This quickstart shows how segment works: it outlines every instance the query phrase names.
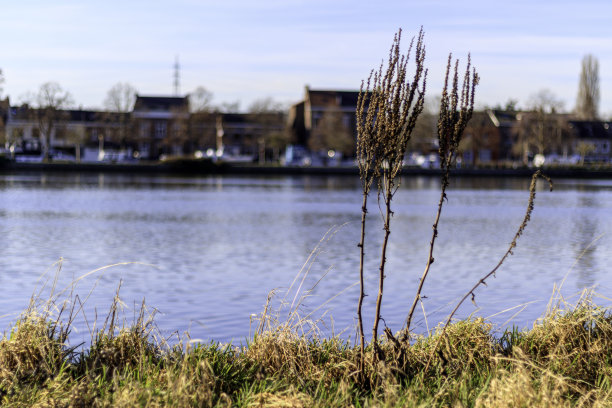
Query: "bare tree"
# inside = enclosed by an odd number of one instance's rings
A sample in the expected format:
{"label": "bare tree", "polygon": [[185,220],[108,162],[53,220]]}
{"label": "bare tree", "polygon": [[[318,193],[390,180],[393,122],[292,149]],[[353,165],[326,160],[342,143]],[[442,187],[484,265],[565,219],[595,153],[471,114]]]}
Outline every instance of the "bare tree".
{"label": "bare tree", "polygon": [[77,163],[81,163],[81,145],[85,142],[86,138],[86,130],[83,124],[78,125],[74,126],[67,130],[66,135],[66,140],[75,145],[75,158]]}
{"label": "bare tree", "polygon": [[2,94],[3,90],[2,85],[5,81],[3,74],[2,69],[0,69],[0,97]]}
{"label": "bare tree", "polygon": [[137,91],[131,84],[119,82],[109,89],[104,104],[105,108],[114,112],[129,112],[133,107]]}
{"label": "bare tree", "polygon": [[270,97],[254,100],[249,106],[248,110],[250,119],[259,129],[257,129],[257,142],[259,161],[261,164],[265,163],[266,157],[266,151],[272,150],[273,161],[279,161],[280,153],[289,142],[290,138],[287,130],[284,125],[284,105]]}
{"label": "bare tree", "polygon": [[558,113],[563,110],[564,105],[563,101],[558,98],[554,93],[547,89],[542,89],[535,93],[531,95],[529,100],[528,105],[532,110],[541,110],[547,113]]}
{"label": "bare tree", "polygon": [[285,106],[281,103],[275,100],[271,97],[266,97],[264,98],[256,99],[249,105],[248,110],[249,113],[261,113],[278,112],[282,112],[285,110]]}
{"label": "bare tree", "polygon": [[240,101],[236,101],[232,102],[223,102],[214,109],[220,112],[227,113],[235,113],[239,111],[240,109]]}
{"label": "bare tree", "polygon": [[308,142],[308,146],[311,151],[324,151],[331,150],[342,153],[345,156],[352,156],[355,152],[356,139],[350,127],[344,121],[344,112],[328,109],[324,111],[317,125],[313,130]]}
{"label": "bare tree", "polygon": [[587,120],[596,120],[598,117],[599,104],[600,100],[599,79],[599,64],[597,59],[593,55],[589,54],[582,59],[582,68],[580,78],[578,94],[576,106],[576,113],[580,119]]}
{"label": "bare tree", "polygon": [[544,89],[531,96],[529,103],[529,110],[518,115],[519,122],[516,131],[516,142],[513,149],[514,153],[521,156],[524,164],[527,164],[530,155],[537,154],[545,154],[559,148],[564,130],[564,122],[560,114],[563,107],[563,102],[556,97],[551,91]]}
{"label": "bare tree", "polygon": [[125,143],[128,137],[128,131],[131,122],[129,113],[133,108],[135,102],[137,91],[133,86],[128,83],[119,82],[109,89],[104,104],[105,107],[108,111],[105,119],[118,123],[119,127],[119,141],[122,145]]}
{"label": "bare tree", "polygon": [[213,94],[202,86],[198,86],[194,91],[189,94],[189,104],[191,112],[189,129],[190,133],[190,140],[192,144],[192,149],[212,149],[216,147],[217,141],[217,115],[215,112],[216,108],[212,105]]}
{"label": "bare tree", "polygon": [[43,141],[43,159],[48,162],[49,156],[49,151],[51,140],[51,136],[55,129],[59,121],[63,120],[63,114],[62,110],[72,103],[72,98],[69,92],[62,89],[58,83],[54,82],[48,82],[41,85],[36,96],[37,107],[35,114]]}
{"label": "bare tree", "polygon": [[209,91],[203,86],[198,86],[194,91],[189,94],[189,100],[190,108],[192,112],[209,112],[213,110],[212,100],[213,98],[213,93]]}

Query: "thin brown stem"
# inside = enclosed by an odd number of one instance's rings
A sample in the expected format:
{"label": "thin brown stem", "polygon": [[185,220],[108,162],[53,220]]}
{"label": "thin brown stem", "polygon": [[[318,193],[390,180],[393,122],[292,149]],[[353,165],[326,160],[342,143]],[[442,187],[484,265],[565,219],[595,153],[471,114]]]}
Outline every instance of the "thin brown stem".
{"label": "thin brown stem", "polygon": [[357,313],[358,317],[359,332],[360,338],[360,373],[363,380],[365,373],[365,337],[363,325],[362,311],[363,301],[365,297],[364,274],[365,247],[365,231],[367,211],[367,207],[368,189],[364,188],[362,208],[361,231],[360,241],[358,245],[360,249],[360,265],[359,270],[360,290]]}
{"label": "thin brown stem", "polygon": [[438,227],[446,194],[446,190],[448,183],[449,173],[448,175],[448,169],[444,172],[442,186],[435,222],[432,227],[432,236],[429,249],[428,258],[425,269],[420,280],[412,305],[409,312],[404,333],[404,340],[408,336],[413,316],[417,305],[421,297],[422,290],[426,279],[432,264],[434,263],[434,259],[433,255],[435,244],[438,234]]}
{"label": "thin brown stem", "polygon": [[394,191],[393,186],[393,178],[386,175],[384,182],[385,188],[385,198],[384,196],[385,206],[384,237],[381,252],[381,256],[379,270],[379,285],[376,306],[375,318],[373,328],[373,335],[372,339],[375,350],[373,359],[376,359],[379,351],[378,342],[378,327],[381,317],[381,310],[383,295],[385,274],[386,258],[389,236],[391,232],[390,223],[392,214],[391,207],[391,203]]}

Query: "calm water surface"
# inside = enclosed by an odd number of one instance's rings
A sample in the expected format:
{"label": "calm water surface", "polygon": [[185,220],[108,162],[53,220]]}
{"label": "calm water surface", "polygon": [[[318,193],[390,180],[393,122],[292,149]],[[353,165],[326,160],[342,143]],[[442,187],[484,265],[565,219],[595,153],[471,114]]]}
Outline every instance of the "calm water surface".
{"label": "calm water surface", "polygon": [[[182,177],[99,175],[24,174],[0,176],[0,317],[0,329],[6,329],[28,303],[30,297],[55,275],[61,258],[58,291],[82,275],[108,265],[126,263],[91,273],[75,285],[75,292],[85,301],[84,317],[78,319],[77,329],[84,337],[96,318],[101,323],[120,281],[126,319],[131,322],[135,306],[143,301],[159,311],[156,321],[164,336],[188,331],[193,339],[242,342],[248,337],[253,315],[261,314],[269,291],[276,288],[275,309],[284,297],[288,308],[295,298],[300,316],[317,318],[326,311],[318,327],[324,335],[340,334],[351,339],[355,332],[361,193],[357,177]],[[479,289],[475,301],[461,309],[461,317],[474,313],[488,318],[498,325],[528,326],[544,312],[554,286],[564,280],[562,292],[568,299],[585,288],[595,286],[598,293],[608,299],[612,294],[612,180],[557,180],[553,193],[540,184],[532,220],[514,253],[485,288]],[[461,296],[483,275],[493,268],[508,247],[525,213],[530,179],[454,179],[440,224],[434,262],[424,290],[425,300],[417,318],[419,332],[440,322]],[[405,179],[395,198],[382,317],[393,330],[401,328],[426,261],[440,185],[436,178],[416,177]],[[382,234],[381,216],[373,196],[368,220],[366,320],[371,328],[376,291],[376,277]],[[302,292],[284,294],[301,269],[308,272],[301,285],[302,274],[295,285]]]}

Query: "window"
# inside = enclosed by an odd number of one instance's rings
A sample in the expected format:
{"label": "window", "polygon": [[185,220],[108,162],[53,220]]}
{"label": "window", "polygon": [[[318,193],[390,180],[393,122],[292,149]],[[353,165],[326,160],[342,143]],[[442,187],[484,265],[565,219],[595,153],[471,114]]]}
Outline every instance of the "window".
{"label": "window", "polygon": [[161,121],[155,123],[154,134],[156,139],[163,139],[166,137],[167,131],[167,123],[165,122],[161,122]]}

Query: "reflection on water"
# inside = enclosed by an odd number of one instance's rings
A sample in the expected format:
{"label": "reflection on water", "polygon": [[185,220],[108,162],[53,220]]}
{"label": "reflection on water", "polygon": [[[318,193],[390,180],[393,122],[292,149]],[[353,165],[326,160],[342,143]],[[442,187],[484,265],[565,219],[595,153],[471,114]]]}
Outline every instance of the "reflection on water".
{"label": "reflection on water", "polygon": [[576,269],[578,273],[578,281],[580,286],[591,286],[596,283],[594,273],[593,273],[598,267],[597,250],[600,244],[598,236],[603,232],[599,230],[598,220],[592,213],[599,211],[601,207],[598,195],[582,195],[578,198],[577,206],[580,211],[578,216],[574,217],[574,239],[571,241],[575,249],[576,263]]}
{"label": "reflection on water", "polygon": [[[334,225],[304,280],[302,288],[313,288],[299,312],[305,315],[326,302],[335,323],[320,326],[326,334],[343,332],[349,338],[354,332],[360,212],[360,181],[357,177],[289,176],[265,177],[198,177],[96,174],[47,174],[0,175],[0,244],[4,250],[0,263],[0,315],[10,314],[0,322],[3,328],[24,308],[35,289],[41,285],[40,276],[62,257],[59,286],[66,286],[78,276],[105,265],[131,261],[96,273],[78,283],[77,291],[83,298],[96,286],[86,305],[87,317],[104,315],[119,281],[123,280],[121,295],[129,310],[143,299],[161,312],[157,322],[165,332],[190,330],[192,338],[243,341],[248,335],[250,315],[260,313],[269,290],[287,288],[319,241]],[[554,285],[568,276],[563,286],[569,295],[587,286],[598,285],[598,291],[609,297],[612,277],[606,272],[611,262],[612,180],[556,180],[556,192],[539,191],[531,222],[514,253],[487,287],[477,290],[478,315],[486,316],[535,300],[513,323],[524,327],[541,315]],[[430,325],[443,319],[461,295],[496,264],[511,241],[525,212],[530,180],[521,178],[454,178],[440,224],[434,264],[423,293],[428,297],[423,304]],[[394,203],[383,316],[390,328],[400,329],[426,259],[439,190],[439,179],[424,177],[404,177]],[[371,323],[375,300],[377,268],[382,234],[381,216],[373,198],[368,221],[367,274],[366,323]],[[471,303],[461,310],[463,317],[476,311]],[[503,324],[512,312],[496,316],[493,320]],[[421,331],[426,327],[423,317],[419,317]]]}

